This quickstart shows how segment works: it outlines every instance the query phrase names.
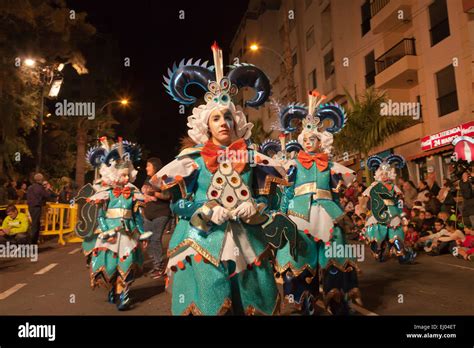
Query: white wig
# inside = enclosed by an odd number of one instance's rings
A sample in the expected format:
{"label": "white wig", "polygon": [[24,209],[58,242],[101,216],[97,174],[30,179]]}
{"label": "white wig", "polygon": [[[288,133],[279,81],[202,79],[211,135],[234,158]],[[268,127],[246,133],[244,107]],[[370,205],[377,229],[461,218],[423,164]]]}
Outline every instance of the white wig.
{"label": "white wig", "polygon": [[319,132],[313,129],[311,130],[302,129],[304,130],[299,134],[298,138],[298,142],[303,146],[304,146],[304,142],[303,140],[305,135],[315,134],[319,140],[320,141],[320,145],[321,151],[325,153],[330,156],[331,155],[333,151],[333,147],[332,145],[334,140],[333,135],[333,134],[327,131]]}
{"label": "white wig", "polygon": [[375,173],[374,177],[376,181],[382,182],[382,176],[385,175],[392,181],[396,181],[395,180],[397,176],[395,168],[392,167],[388,164],[384,163],[378,167]]}
{"label": "white wig", "polygon": [[125,166],[118,166],[117,168],[115,161],[111,161],[111,165],[107,166],[106,164],[102,164],[99,170],[100,175],[103,182],[109,186],[115,186],[120,179],[121,173],[124,169],[128,169],[129,178],[129,182],[132,183],[135,181],[138,172],[133,166],[133,165],[129,160]]}
{"label": "white wig", "polygon": [[205,144],[209,139],[209,131],[208,120],[214,110],[229,110],[233,117],[235,124],[235,131],[238,138],[243,138],[246,140],[250,138],[252,129],[254,125],[246,121],[246,118],[240,106],[236,106],[231,102],[225,105],[212,102],[207,103],[193,108],[192,115],[188,117],[188,121],[187,126],[189,127],[188,134],[193,141],[197,144]]}

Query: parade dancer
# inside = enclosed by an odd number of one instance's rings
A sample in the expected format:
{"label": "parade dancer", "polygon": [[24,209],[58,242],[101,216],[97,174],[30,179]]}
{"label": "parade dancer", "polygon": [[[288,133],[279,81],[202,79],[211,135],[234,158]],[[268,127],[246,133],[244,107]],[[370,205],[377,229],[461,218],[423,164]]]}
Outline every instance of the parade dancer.
{"label": "parade dancer", "polygon": [[333,314],[345,314],[349,312],[348,299],[360,302],[361,296],[358,288],[357,267],[354,261],[355,255],[336,254],[331,251],[345,247],[345,239],[342,231],[338,224],[344,214],[338,203],[338,193],[341,187],[354,179],[353,171],[328,159],[332,149],[333,135],[344,127],[346,120],[344,110],[338,104],[320,104],[326,98],[314,90],[309,96],[309,109],[298,107],[291,111],[305,114],[302,131],[297,139],[303,148],[292,162],[289,179],[291,183],[283,196],[281,209],[297,224],[299,233],[299,244],[297,250],[297,258],[293,257],[287,248],[278,251],[275,264],[277,272],[283,277],[284,285],[285,303],[292,303],[306,314],[314,314],[314,305],[319,293],[319,286],[322,285],[325,306]]}
{"label": "parade dancer", "polygon": [[402,191],[394,184],[396,177],[395,166],[402,169],[405,165],[405,161],[402,156],[393,154],[384,159],[378,156],[372,156],[368,158],[367,165],[370,170],[375,171],[375,181],[363,192],[363,196],[369,197],[369,204],[370,216],[366,222],[364,237],[372,252],[376,260],[382,262],[386,260],[385,252],[388,250],[391,255],[396,255],[401,264],[412,263],[416,256],[412,249],[404,247],[404,233],[401,225],[402,221],[401,219],[402,209],[398,206],[402,198]]}
{"label": "parade dancer", "polygon": [[[248,144],[253,124],[247,122],[243,111],[233,103],[231,98],[237,94],[239,88],[248,87],[255,89],[257,93],[254,99],[246,101],[246,106],[257,107],[264,104],[270,93],[270,83],[265,74],[255,66],[246,64],[232,66],[227,76],[223,76],[222,53],[215,43],[212,47],[215,65],[212,69],[204,63],[183,60],[179,65],[169,70],[165,82],[168,93],[177,101],[183,104],[192,104],[197,100],[186,93],[187,87],[194,83],[206,90],[205,104],[193,108],[192,115],[188,117],[188,134],[195,146],[184,149],[175,160],[164,167],[152,178],[151,183],[172,195],[172,209],[179,219],[170,243],[168,253],[169,258],[168,271],[170,278],[168,285],[172,287],[172,314],[177,315],[198,315],[253,314],[272,315],[280,310],[279,294],[268,258],[271,253],[271,240],[290,239],[292,223],[282,215],[267,216],[268,206],[277,184],[285,184],[284,171],[274,160],[253,150]],[[290,249],[294,249],[296,241],[292,240]],[[274,234],[267,239],[266,230]],[[296,238],[296,230],[293,225],[293,238]],[[279,234],[284,228],[286,235]]]}
{"label": "parade dancer", "polygon": [[141,154],[139,146],[120,140],[111,147],[97,147],[88,151],[88,161],[92,166],[100,165],[101,188],[87,200],[99,206],[98,213],[98,232],[95,244],[92,250],[91,269],[91,284],[93,288],[100,285],[105,285],[109,289],[108,302],[116,304],[118,310],[126,310],[130,308],[131,300],[129,293],[129,287],[134,280],[137,272],[141,269],[143,258],[142,246],[146,246],[146,239],[150,237],[152,233],[143,231],[143,222],[139,210],[140,204],[143,200],[143,196],[138,188],[131,184],[135,179],[137,172],[133,166],[133,162],[140,159]]}

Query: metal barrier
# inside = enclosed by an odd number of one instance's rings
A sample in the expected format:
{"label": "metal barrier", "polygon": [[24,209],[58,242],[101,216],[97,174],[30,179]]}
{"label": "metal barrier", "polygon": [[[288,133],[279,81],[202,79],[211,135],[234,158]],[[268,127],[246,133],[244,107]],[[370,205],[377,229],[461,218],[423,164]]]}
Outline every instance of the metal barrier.
{"label": "metal barrier", "polygon": [[[74,232],[77,221],[77,204],[46,203],[42,211],[42,221],[40,233],[40,236],[58,235],[58,244],[64,245],[67,243],[65,242],[72,243],[82,242],[82,239],[76,236]],[[31,218],[29,214],[28,207],[26,204],[15,204],[19,212],[26,213],[28,216],[31,224]],[[5,210],[7,206],[0,206],[0,210]]]}

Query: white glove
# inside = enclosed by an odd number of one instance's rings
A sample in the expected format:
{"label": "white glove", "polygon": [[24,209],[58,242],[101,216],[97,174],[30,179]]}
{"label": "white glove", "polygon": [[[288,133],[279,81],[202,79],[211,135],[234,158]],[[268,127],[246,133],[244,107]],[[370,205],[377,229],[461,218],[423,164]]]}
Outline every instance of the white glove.
{"label": "white glove", "polygon": [[222,224],[229,219],[229,211],[225,208],[219,205],[213,208],[212,207],[212,212],[211,221],[215,224],[220,225]]}
{"label": "white glove", "polygon": [[256,214],[257,211],[255,205],[252,201],[247,201],[242,203],[231,212],[234,218],[240,217],[239,218],[247,219],[251,217]]}

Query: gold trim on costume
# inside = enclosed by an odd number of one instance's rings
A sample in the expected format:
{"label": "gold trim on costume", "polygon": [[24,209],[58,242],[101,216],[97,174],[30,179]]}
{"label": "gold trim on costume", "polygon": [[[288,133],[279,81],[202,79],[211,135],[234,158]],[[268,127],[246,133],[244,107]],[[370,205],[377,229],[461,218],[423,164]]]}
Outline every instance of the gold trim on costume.
{"label": "gold trim on costume", "polygon": [[169,184],[163,183],[162,187],[161,185],[161,190],[164,191],[170,190],[172,188],[177,185],[178,185],[180,190],[181,196],[181,198],[186,198],[186,189],[183,177],[178,179],[174,179],[176,180]]}
{"label": "gold trim on costume", "polygon": [[203,248],[193,240],[188,238],[181,242],[174,248],[173,249],[168,251],[167,253],[168,257],[170,257],[183,247],[191,247],[193,248],[206,259],[210,262],[215,266],[218,267],[220,262],[220,261],[211,255],[207,250]]}
{"label": "gold trim on costume", "polygon": [[311,193],[312,195],[313,200],[320,199],[331,199],[332,201],[332,195],[331,191],[317,188],[316,182],[309,182],[311,183],[302,184],[295,188],[294,193],[294,197],[295,197]]}
{"label": "gold trim on costume", "polygon": [[291,262],[287,262],[284,266],[281,266],[275,259],[275,268],[277,272],[281,274],[288,270],[289,269],[296,277],[298,276],[307,269],[314,277],[317,273],[317,270],[312,268],[309,264],[305,264],[300,268],[294,268],[294,267]]}
{"label": "gold trim on costume", "polygon": [[271,175],[267,175],[265,178],[264,188],[255,190],[257,191],[255,192],[260,195],[268,195],[270,192],[272,182],[273,183],[280,184],[278,185],[289,186],[290,185],[288,181],[284,179],[276,177]]}
{"label": "gold trim on costume", "polygon": [[109,208],[106,213],[106,218],[110,218],[112,219],[119,218],[123,218],[130,219],[132,216],[132,211],[131,209],[117,208]]}
{"label": "gold trim on costume", "polygon": [[[196,316],[197,315],[202,316],[203,314],[202,312],[197,305],[193,302],[180,314],[184,316],[192,314]],[[216,315],[216,316],[220,316],[225,315],[232,306],[232,302],[229,298],[225,298],[223,303]]]}

